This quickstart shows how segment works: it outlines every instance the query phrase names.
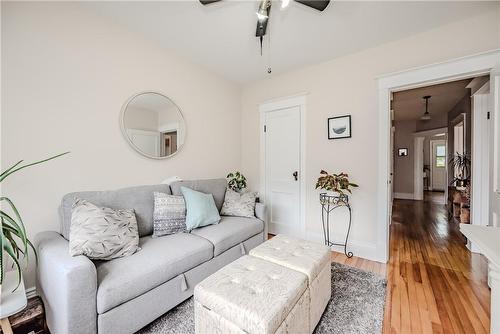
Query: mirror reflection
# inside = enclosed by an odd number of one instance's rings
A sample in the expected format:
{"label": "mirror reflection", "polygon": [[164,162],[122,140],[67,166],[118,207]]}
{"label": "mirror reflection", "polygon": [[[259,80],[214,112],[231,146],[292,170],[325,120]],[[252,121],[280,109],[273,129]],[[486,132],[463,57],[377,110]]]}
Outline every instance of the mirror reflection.
{"label": "mirror reflection", "polygon": [[143,155],[152,158],[165,158],[174,154],[180,149],[184,142],[185,134],[186,129],[184,119],[180,110],[174,102],[164,95],[154,92],[147,92],[138,94],[132,97],[125,106],[122,113],[122,129],[127,140],[134,149]]}

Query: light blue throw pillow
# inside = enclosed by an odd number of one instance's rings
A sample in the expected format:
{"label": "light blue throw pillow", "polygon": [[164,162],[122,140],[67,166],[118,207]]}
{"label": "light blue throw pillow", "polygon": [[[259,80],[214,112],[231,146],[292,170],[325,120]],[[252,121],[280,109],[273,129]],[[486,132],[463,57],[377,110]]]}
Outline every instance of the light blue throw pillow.
{"label": "light blue throw pillow", "polygon": [[213,194],[207,194],[190,189],[186,187],[181,187],[181,191],[184,197],[186,205],[186,229],[190,231],[196,228],[219,223],[221,218],[213,198]]}

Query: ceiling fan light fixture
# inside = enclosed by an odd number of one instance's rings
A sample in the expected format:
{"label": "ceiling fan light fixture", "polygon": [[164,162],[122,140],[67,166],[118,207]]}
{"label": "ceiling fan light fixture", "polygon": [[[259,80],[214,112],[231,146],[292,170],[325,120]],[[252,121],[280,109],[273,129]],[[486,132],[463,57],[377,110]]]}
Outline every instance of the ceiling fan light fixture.
{"label": "ceiling fan light fixture", "polygon": [[260,4],[257,12],[256,13],[257,17],[260,22],[262,22],[268,19],[269,15],[268,7],[271,5],[268,2],[268,0],[263,0]]}
{"label": "ceiling fan light fixture", "polygon": [[264,14],[259,11],[257,12],[256,13],[257,17],[259,21],[263,21],[267,19],[268,19],[268,15],[266,14]]}

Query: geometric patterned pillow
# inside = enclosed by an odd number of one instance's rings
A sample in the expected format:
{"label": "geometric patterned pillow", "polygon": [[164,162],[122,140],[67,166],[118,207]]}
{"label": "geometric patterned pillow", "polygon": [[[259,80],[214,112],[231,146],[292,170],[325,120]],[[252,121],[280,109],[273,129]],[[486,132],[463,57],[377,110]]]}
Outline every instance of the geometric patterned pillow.
{"label": "geometric patterned pillow", "polygon": [[221,215],[231,216],[250,217],[250,218],[255,217],[255,206],[257,194],[256,192],[249,192],[239,193],[227,187],[223,205],[221,211]]}
{"label": "geometric patterned pillow", "polygon": [[172,234],[186,232],[186,205],[183,196],[178,196],[168,195],[164,193],[154,192],[154,201],[153,224],[153,237],[157,237]]}
{"label": "geometric patterned pillow", "polygon": [[71,256],[84,255],[91,259],[100,260],[109,260],[125,256],[131,255],[139,249],[139,239],[138,228],[134,210],[115,210],[108,208],[101,208],[83,199],[76,199],[71,211],[71,222],[69,238],[69,251]]}

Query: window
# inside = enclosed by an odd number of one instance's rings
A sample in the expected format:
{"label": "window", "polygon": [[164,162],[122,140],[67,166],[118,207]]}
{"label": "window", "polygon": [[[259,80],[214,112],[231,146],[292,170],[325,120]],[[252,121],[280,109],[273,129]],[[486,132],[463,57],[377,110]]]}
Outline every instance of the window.
{"label": "window", "polygon": [[437,145],[436,148],[436,156],[435,167],[445,167],[446,163],[446,149],[445,145]]}

